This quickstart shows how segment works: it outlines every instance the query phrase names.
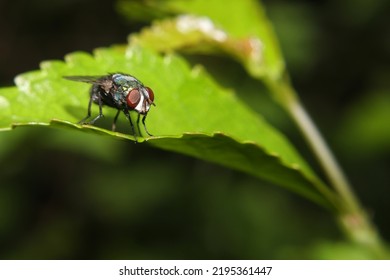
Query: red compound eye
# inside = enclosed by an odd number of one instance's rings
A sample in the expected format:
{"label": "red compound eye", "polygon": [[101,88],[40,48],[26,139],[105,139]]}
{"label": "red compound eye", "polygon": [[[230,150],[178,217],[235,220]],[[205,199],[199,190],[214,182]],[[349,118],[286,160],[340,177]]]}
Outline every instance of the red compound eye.
{"label": "red compound eye", "polygon": [[153,103],[154,99],[154,93],[151,88],[147,87],[144,88],[147,90],[147,91],[149,95],[149,98]]}
{"label": "red compound eye", "polygon": [[133,109],[137,106],[139,102],[141,97],[140,93],[138,89],[132,89],[129,93],[126,98],[126,100],[128,107]]}

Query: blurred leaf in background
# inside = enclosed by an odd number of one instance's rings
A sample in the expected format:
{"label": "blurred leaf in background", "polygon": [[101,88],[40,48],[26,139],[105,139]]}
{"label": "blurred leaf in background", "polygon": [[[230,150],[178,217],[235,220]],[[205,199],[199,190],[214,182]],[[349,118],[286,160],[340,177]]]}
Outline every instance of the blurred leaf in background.
{"label": "blurred leaf in background", "polygon": [[[281,258],[286,246],[302,246],[314,238],[313,232],[303,234],[302,229],[307,222],[318,225],[315,231],[323,236],[326,225],[316,219],[325,214],[301,199],[298,209],[284,193],[264,183],[260,188],[258,180],[217,166],[139,145],[135,146],[100,136],[65,131],[25,128],[4,134],[3,139],[13,143],[17,139],[19,143],[2,155],[2,167],[9,161],[8,168],[1,170],[2,186],[2,229],[1,234],[2,258],[248,258]],[[310,215],[305,214],[307,206],[311,209]],[[280,230],[281,222],[287,233]],[[292,212],[297,214],[286,219]],[[296,258],[297,254],[292,254],[290,258]],[[14,157],[21,159],[15,162]]]}

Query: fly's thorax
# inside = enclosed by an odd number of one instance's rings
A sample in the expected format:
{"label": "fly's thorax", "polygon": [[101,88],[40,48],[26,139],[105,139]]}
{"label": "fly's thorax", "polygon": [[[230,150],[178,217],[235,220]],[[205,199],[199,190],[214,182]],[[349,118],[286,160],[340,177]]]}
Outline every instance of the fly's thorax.
{"label": "fly's thorax", "polygon": [[112,96],[115,104],[118,109],[122,109],[125,108],[126,102],[125,98],[122,93],[118,92],[117,92],[112,95]]}
{"label": "fly's thorax", "polygon": [[112,77],[112,79],[114,83],[117,88],[124,91],[124,92],[129,90],[130,89],[136,88],[140,86],[142,86],[142,84],[139,80],[134,77],[130,75],[120,74],[113,74]]}

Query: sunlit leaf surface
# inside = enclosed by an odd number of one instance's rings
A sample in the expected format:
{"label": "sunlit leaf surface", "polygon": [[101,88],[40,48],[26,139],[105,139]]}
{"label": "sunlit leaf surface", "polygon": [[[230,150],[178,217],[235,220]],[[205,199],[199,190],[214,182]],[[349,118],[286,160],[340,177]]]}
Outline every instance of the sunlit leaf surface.
{"label": "sunlit leaf surface", "polygon": [[[174,49],[192,47],[196,43],[200,44],[196,48],[202,47],[209,48],[216,45],[223,50],[243,62],[249,72],[256,78],[265,78],[273,80],[278,80],[284,75],[285,65],[275,34],[260,1],[254,0],[231,1],[215,0],[207,1],[207,6],[203,0],[136,1],[132,0],[121,0],[118,5],[118,11],[133,20],[135,19],[142,20],[138,15],[147,15],[143,19],[158,18],[164,18],[164,21],[155,23],[151,30],[144,30],[139,37],[139,43],[144,44],[163,42],[152,46],[156,49]],[[166,20],[166,16],[180,15],[176,20]]]}

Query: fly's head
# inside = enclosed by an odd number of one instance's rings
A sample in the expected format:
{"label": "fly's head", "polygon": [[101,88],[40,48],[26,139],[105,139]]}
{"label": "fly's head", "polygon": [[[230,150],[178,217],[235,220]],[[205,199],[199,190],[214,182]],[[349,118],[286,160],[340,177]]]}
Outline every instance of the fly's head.
{"label": "fly's head", "polygon": [[139,86],[141,87],[130,89],[126,97],[127,106],[141,114],[145,115],[149,110],[151,105],[155,105],[154,102],[154,94],[152,90],[148,87],[147,87]]}
{"label": "fly's head", "polygon": [[114,85],[114,90],[113,94],[114,100],[118,103],[125,103],[130,110],[134,110],[140,114],[146,115],[150,109],[151,104],[155,106],[154,101],[154,94],[151,88],[145,86],[138,80],[134,77],[129,75],[121,74],[114,74],[112,77]]}

